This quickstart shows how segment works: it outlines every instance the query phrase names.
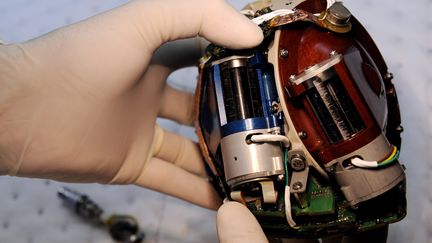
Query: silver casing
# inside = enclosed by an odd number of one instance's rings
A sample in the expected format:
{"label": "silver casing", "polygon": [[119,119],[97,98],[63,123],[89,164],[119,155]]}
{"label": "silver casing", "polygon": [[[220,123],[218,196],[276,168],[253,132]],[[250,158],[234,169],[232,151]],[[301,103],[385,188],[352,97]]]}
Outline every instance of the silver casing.
{"label": "silver casing", "polygon": [[247,143],[247,136],[251,134],[258,134],[256,133],[266,134],[270,133],[271,129],[259,129],[235,133],[222,138],[220,143],[223,154],[224,168],[226,180],[229,186],[233,187],[248,182],[258,180],[271,176],[283,174],[284,173],[283,152],[279,143]]}
{"label": "silver casing", "polygon": [[375,197],[389,190],[401,182],[405,177],[404,169],[402,167],[399,163],[393,163],[392,165],[382,168],[372,169],[368,169],[351,166],[346,167],[342,164],[344,160],[354,157],[359,156],[366,160],[379,161],[387,154],[383,154],[383,151],[391,151],[392,147],[387,140],[383,133],[379,135],[379,136],[366,145],[351,153],[332,161],[326,165],[329,170],[332,171],[345,197],[351,206]]}

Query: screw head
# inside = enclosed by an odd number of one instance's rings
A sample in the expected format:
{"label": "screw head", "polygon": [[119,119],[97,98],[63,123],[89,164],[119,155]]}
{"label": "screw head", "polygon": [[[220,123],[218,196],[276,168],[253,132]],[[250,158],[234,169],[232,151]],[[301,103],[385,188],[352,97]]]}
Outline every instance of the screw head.
{"label": "screw head", "polygon": [[279,107],[278,103],[274,102],[271,107],[271,113],[273,113],[273,114],[278,112],[279,111]]}
{"label": "screw head", "polygon": [[302,139],[306,139],[307,137],[307,133],[304,131],[300,131],[298,134],[299,138]]}
{"label": "screw head", "polygon": [[389,72],[390,73],[387,73],[385,74],[384,79],[388,80],[392,80],[393,78],[393,74]]}
{"label": "screw head", "polygon": [[290,75],[289,77],[290,81],[293,81],[291,82],[295,81],[296,77],[296,75]]}
{"label": "screw head", "polygon": [[280,57],[283,58],[287,58],[289,54],[288,50],[284,49],[281,49],[279,55],[280,53]]}
{"label": "screw head", "polygon": [[306,166],[305,159],[302,155],[296,154],[291,157],[290,162],[291,167],[295,170],[298,171],[304,170]]}
{"label": "screw head", "polygon": [[300,190],[303,186],[304,185],[300,182],[295,182],[293,185],[293,189],[296,190]]}
{"label": "screw head", "polygon": [[397,132],[402,133],[404,131],[404,127],[401,125],[399,125],[396,129]]}

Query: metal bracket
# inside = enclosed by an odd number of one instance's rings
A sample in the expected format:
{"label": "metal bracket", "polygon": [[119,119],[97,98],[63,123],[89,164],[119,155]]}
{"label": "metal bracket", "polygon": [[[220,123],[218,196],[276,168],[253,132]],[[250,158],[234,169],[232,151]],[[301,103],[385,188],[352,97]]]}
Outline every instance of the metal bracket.
{"label": "metal bracket", "polygon": [[288,157],[290,165],[292,169],[292,174],[290,184],[290,191],[292,194],[297,193],[301,193],[305,192],[307,185],[308,178],[309,172],[309,166],[302,151],[296,151],[294,150],[289,152]]}

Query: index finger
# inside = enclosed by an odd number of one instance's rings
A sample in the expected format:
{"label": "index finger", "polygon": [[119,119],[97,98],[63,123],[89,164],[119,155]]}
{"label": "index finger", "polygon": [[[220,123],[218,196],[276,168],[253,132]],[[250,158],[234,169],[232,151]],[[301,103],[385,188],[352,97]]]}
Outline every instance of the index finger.
{"label": "index finger", "polygon": [[205,178],[198,176],[183,169],[173,164],[158,158],[152,158],[147,163],[143,171],[134,184],[163,193],[185,200],[202,207],[215,210],[221,205],[221,199],[209,181]]}

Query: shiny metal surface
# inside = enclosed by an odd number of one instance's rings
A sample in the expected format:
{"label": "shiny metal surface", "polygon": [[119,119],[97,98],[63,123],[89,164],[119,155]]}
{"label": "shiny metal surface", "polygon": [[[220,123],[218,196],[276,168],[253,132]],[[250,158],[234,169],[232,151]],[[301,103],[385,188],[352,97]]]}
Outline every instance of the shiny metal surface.
{"label": "shiny metal surface", "polygon": [[347,8],[343,6],[344,5],[340,2],[335,2],[328,10],[325,19],[332,24],[338,26],[345,26],[349,21],[351,17],[351,14]]}
{"label": "shiny metal surface", "polygon": [[269,130],[264,129],[236,133],[223,138],[221,141],[221,148],[223,152],[223,159],[225,168],[225,176],[228,184],[233,187],[242,183],[259,178],[282,174],[284,173],[283,158],[283,153],[280,144],[276,143],[247,143],[247,139],[248,135],[260,133],[269,133]]}

